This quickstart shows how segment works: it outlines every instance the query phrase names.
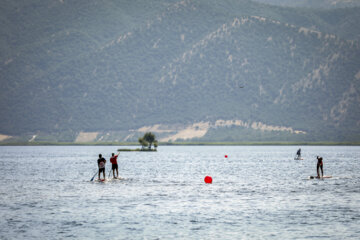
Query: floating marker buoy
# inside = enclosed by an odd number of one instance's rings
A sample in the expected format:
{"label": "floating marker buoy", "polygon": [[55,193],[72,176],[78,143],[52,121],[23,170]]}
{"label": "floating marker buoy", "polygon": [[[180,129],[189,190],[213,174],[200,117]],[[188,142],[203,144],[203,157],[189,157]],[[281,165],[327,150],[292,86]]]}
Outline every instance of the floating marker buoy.
{"label": "floating marker buoy", "polygon": [[212,183],[212,177],[210,176],[206,176],[204,179],[205,183],[210,184]]}
{"label": "floating marker buoy", "polygon": [[228,155],[225,155],[225,158],[228,158]]}

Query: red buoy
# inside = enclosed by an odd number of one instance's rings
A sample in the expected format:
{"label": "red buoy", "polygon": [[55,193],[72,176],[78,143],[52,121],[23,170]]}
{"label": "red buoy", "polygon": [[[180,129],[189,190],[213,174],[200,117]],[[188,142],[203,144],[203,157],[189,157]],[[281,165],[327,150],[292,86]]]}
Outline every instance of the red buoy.
{"label": "red buoy", "polygon": [[205,183],[210,184],[212,183],[212,177],[210,176],[206,176],[204,179]]}
{"label": "red buoy", "polygon": [[228,158],[228,155],[225,155],[225,158]]}

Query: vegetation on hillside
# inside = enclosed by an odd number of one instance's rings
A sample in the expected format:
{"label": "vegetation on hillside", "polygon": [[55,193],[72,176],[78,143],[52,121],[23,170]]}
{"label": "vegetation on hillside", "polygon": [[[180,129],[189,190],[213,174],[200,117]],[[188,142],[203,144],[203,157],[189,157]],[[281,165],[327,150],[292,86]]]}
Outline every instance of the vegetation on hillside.
{"label": "vegetation on hillside", "polygon": [[[360,140],[359,107],[360,51],[359,36],[360,8],[327,10],[317,10],[271,6],[246,0],[228,1],[205,0],[105,1],[86,0],[74,1],[22,1],[4,1],[1,10],[1,41],[0,72],[2,79],[0,90],[0,133],[10,135],[41,135],[47,141],[61,139],[72,140],[79,131],[104,132],[125,132],[131,129],[157,124],[188,124],[201,121],[215,121],[219,119],[237,119],[262,122],[273,125],[291,127],[307,132],[307,136],[291,135],[277,136],[281,139],[312,140],[317,141],[331,139],[345,141]],[[238,129],[232,133],[219,129],[211,131],[204,137],[208,140],[237,139],[247,136],[251,139],[259,132]],[[270,139],[276,135],[267,134],[260,137]]]}
{"label": "vegetation on hillside", "polygon": [[252,0],[254,1],[268,4],[272,4],[282,6],[300,7],[313,8],[326,8],[324,9],[333,8],[356,7],[360,6],[360,2],[357,0],[336,0],[338,1],[330,0],[315,0],[317,1],[311,0],[295,0],[297,1],[289,0]]}

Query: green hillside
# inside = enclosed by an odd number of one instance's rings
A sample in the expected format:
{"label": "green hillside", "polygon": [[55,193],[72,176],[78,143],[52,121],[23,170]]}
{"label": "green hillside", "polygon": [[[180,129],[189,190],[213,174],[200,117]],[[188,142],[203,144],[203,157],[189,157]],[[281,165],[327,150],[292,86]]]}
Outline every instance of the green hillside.
{"label": "green hillside", "polygon": [[274,126],[284,126],[305,132],[306,136],[295,135],[273,136],[271,131],[265,135],[259,135],[257,131],[238,128],[232,130],[217,128],[210,131],[203,137],[208,141],[242,140],[281,139],[305,141],[360,141],[359,119],[360,47],[358,39],[360,31],[356,24],[360,19],[359,8],[327,10],[318,10],[276,7],[250,1],[217,1],[213,0],[193,1],[171,1],[167,0],[149,1],[50,1],[38,0],[34,1],[5,1],[0,9],[1,15],[1,42],[0,133],[13,136],[39,134],[51,135],[50,140],[59,140],[73,141],[79,132],[121,132],[157,124],[169,125],[174,124],[186,125],[203,121],[214,122],[220,119],[230,120],[237,119],[248,122],[259,122]]}

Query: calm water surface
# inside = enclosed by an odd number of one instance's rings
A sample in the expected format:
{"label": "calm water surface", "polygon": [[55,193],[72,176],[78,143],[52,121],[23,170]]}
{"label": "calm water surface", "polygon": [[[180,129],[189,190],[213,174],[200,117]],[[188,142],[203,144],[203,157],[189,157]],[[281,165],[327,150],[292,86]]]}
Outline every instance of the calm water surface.
{"label": "calm water surface", "polygon": [[[0,147],[0,171],[2,178],[0,182],[0,239],[195,239],[360,239],[360,147],[332,146],[312,146],[302,147],[304,160],[300,161],[293,160],[298,146],[202,146],[160,147],[157,153],[124,152],[119,155],[119,174],[125,179],[121,180],[113,180],[103,183],[89,181],[97,169],[97,156],[100,152],[108,160],[112,152],[116,152],[117,146],[43,146],[39,147]],[[316,175],[316,155],[324,156],[324,173],[334,178],[322,180],[308,180],[309,175]],[[204,178],[207,174],[213,177],[213,184],[204,184]],[[111,165],[107,162],[106,176]]]}

